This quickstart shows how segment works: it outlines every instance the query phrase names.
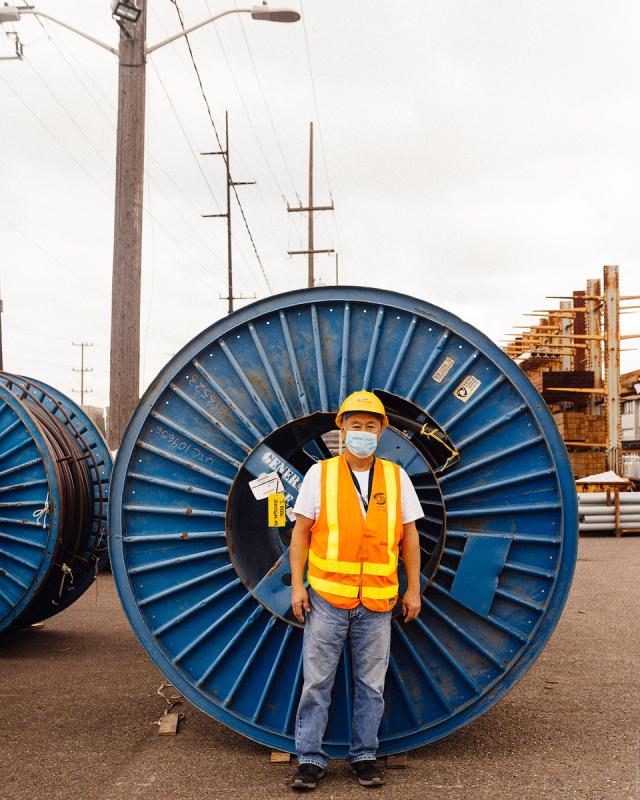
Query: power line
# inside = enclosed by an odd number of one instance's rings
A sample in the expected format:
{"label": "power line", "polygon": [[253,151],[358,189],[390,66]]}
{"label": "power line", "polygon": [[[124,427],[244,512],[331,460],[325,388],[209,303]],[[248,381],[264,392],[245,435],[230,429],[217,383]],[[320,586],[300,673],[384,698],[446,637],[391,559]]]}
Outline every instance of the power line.
{"label": "power line", "polygon": [[[67,117],[85,140],[111,172],[114,173],[113,165],[109,163],[92,141],[51,87],[36,69],[30,61],[29,65]],[[152,174],[149,178],[159,192],[183,220],[189,229],[195,234],[210,253],[222,264],[222,258],[207,244],[202,236],[158,183]],[[75,76],[96,104],[104,117],[114,130],[116,126],[105,113],[78,73],[49,33],[42,21],[38,18],[42,28],[49,39]],[[156,221],[154,216],[150,210],[145,207],[144,212],[151,220]],[[209,279],[209,272],[201,262],[200,266],[205,276]],[[173,239],[171,235],[167,233],[166,226],[162,226],[166,235]],[[181,244],[173,240],[178,246]]]}
{"label": "power line", "polygon": [[199,171],[216,205],[220,204],[213,188],[203,168],[200,160],[190,140],[171,97],[155,63],[151,57],[150,62],[175,118],[177,123],[193,157]]}
{"label": "power line", "polygon": [[[259,75],[241,16],[238,20],[255,77],[272,131],[294,194],[300,203],[302,203],[286,159],[282,145],[269,108],[266,100],[266,96]],[[285,204],[287,200],[283,189],[275,174],[251,119],[248,109],[225,50],[222,38],[216,28],[215,33],[239,97],[255,139],[262,154],[268,169]],[[274,236],[280,250],[281,246],[275,231],[270,213],[266,205],[259,186],[258,192],[268,218],[274,230]],[[294,218],[294,226],[298,235],[302,236],[297,224],[297,219]],[[208,11],[212,14],[209,0],[205,0]],[[236,8],[238,3],[234,1]]]}
{"label": "power line", "polygon": [[[40,18],[36,17],[47,37],[97,108],[110,127],[115,130],[115,123],[105,112],[102,104],[97,101],[95,93],[91,91],[87,84],[52,36],[48,28]],[[206,242],[199,232],[165,192],[148,169],[146,171],[150,180],[169,204],[173,207],[193,233],[197,236],[210,253],[222,263],[222,259],[218,255]],[[62,103],[56,96],[56,100],[63,109],[74,125],[113,173],[113,166],[107,162]],[[182,196],[188,202],[188,198],[158,160],[149,154],[150,160],[154,162],[155,166],[160,169],[170,183]],[[102,97],[107,105],[112,105],[110,101],[96,82],[88,75],[89,79],[97,91]],[[149,216],[153,221],[153,215],[148,211]],[[55,95],[52,89],[47,85],[50,92]],[[39,78],[45,83],[41,76],[37,73]],[[198,158],[195,162],[200,166]],[[202,173],[205,181],[207,176]]]}
{"label": "power line", "polygon": [[313,99],[316,117],[319,129],[319,136],[321,147],[324,171],[329,189],[330,196],[332,196],[331,185],[327,163],[326,154],[320,116],[316,90],[311,58],[307,29],[305,21],[305,14],[303,8],[303,0],[300,0],[300,4],[302,15],[303,34],[304,38]]}
{"label": "power line", "polygon": [[[315,112],[319,130],[319,137],[322,156],[323,166],[331,200],[333,203],[333,193],[329,173],[323,134],[323,127],[321,123],[319,108],[312,64],[308,34],[305,20],[306,16],[304,9],[304,0],[300,0],[301,18],[310,79]],[[344,252],[339,231],[337,216],[334,211],[333,217],[338,248],[343,254],[343,260],[341,265],[343,273],[345,269],[344,258]]]}
{"label": "power line", "polygon": [[[198,156],[190,140],[185,127],[179,115],[176,107],[172,99],[155,63],[151,59],[151,63],[161,86],[180,129],[199,170],[208,188],[216,206],[220,207],[220,203],[202,167],[201,161]],[[259,281],[241,249],[240,249],[237,241],[234,236],[233,241],[237,246],[243,261],[256,284],[259,285]],[[218,254],[213,253],[218,260],[222,265],[222,260]]]}
{"label": "power line", "polygon": [[[12,322],[6,323],[5,321],[4,325],[10,328],[14,328],[35,338],[42,340],[42,336],[40,332],[29,327],[20,325]],[[52,339],[63,341],[68,344],[69,336],[61,336],[53,334],[47,331],[47,340]]]}
{"label": "power line", "polygon": [[53,98],[68,119],[106,167],[113,173],[113,167],[91,140],[80,125],[71,114],[65,105],[59,98],[51,87],[42,76],[31,61],[26,61],[38,79]]}
{"label": "power line", "polygon": [[71,151],[65,146],[51,129],[26,102],[9,83],[1,73],[0,79],[20,103],[39,123],[49,134],[59,146],[78,167],[98,188],[107,198],[108,200],[112,200],[112,195],[100,185],[100,184],[87,170]]}
{"label": "power line", "polygon": [[[196,62],[188,35],[184,36],[188,49],[190,57],[211,124],[220,150],[223,150],[222,142],[218,133],[210,106],[204,87],[199,69]],[[252,233],[237,191],[235,187],[232,187],[243,221],[257,260],[269,292],[272,292],[271,286],[261,259]],[[170,0],[175,7],[182,30],[186,30],[181,10],[176,0]]]}
{"label": "power line", "polygon": [[[294,191],[297,195],[295,184],[276,128],[269,108],[261,79],[258,72],[243,21],[238,14],[238,20],[243,38],[245,43],[252,67],[270,125],[289,180]],[[207,7],[210,11],[209,0],[206,0]],[[234,6],[238,8],[237,0],[234,0]]]}
{"label": "power line", "polygon": [[[110,300],[109,296],[104,292],[99,289],[91,282],[86,279],[81,273],[77,272],[63,262],[57,257],[1,213],[0,214],[0,219],[22,237],[39,250],[61,268],[74,276],[74,278],[80,281],[87,287],[93,291],[106,301]],[[177,340],[167,335],[166,331],[158,329],[152,327],[151,330],[171,342],[176,342]],[[6,323],[11,327],[21,327],[11,323]],[[61,337],[51,337],[48,333],[48,338],[63,338]]]}
{"label": "power line", "polygon": [[[115,103],[105,93],[99,85],[86,70],[84,66],[75,56],[71,50],[68,58],[40,17],[36,17],[50,41],[76,78],[83,87],[85,91],[100,113],[114,131],[117,123],[103,110],[106,104],[115,113]],[[197,211],[195,206],[158,159],[149,153],[149,160],[153,162],[155,167],[163,174],[172,186],[183,198],[187,204],[192,206],[193,210]],[[94,91],[91,90],[80,73],[74,66],[70,58],[74,59],[79,68],[84,72],[88,81],[93,87]],[[171,202],[151,173],[150,178],[164,197]],[[171,100],[158,74],[159,80],[170,104]],[[208,247],[195,228],[190,225],[191,229],[200,237],[204,244]],[[96,97],[96,92],[103,98],[104,104],[99,102]],[[192,150],[197,165],[200,167],[200,161]],[[157,75],[157,67],[151,62]],[[202,173],[205,182],[207,176]],[[158,18],[153,10],[154,17]],[[183,220],[187,221],[183,214]]]}
{"label": "power line", "polygon": [[96,287],[94,283],[87,280],[81,273],[77,272],[63,262],[56,256],[50,252],[37,241],[1,213],[0,218],[3,222],[31,244],[37,248],[56,264],[60,267],[74,276],[74,278],[80,281],[87,287],[105,299],[109,299],[107,295]]}
{"label": "power line", "polygon": [[[286,203],[286,197],[283,189],[272,165],[263,146],[252,119],[233,68],[228,56],[218,29],[214,27],[214,31],[218,41],[220,49],[226,64],[235,89],[245,114],[247,122],[266,165],[269,174],[278,192]],[[257,184],[256,188],[276,243],[279,249],[283,249],[270,212],[259,184]],[[206,5],[209,13],[213,13],[207,0]],[[297,195],[294,185],[294,193]]]}
{"label": "power line", "polygon": [[[35,75],[50,94],[71,123],[112,174],[114,174],[114,168],[94,144],[81,126],[58,97],[55,92],[42,76],[31,62],[28,62]],[[158,190],[192,230],[200,237],[207,248],[222,265],[222,261],[216,252],[208,247],[200,235],[184,216],[180,210],[166,194],[161,187],[157,185],[152,175],[151,180],[155,183]],[[165,235],[173,241],[181,249],[181,243],[176,240],[163,225]],[[199,265],[203,271],[205,277],[209,278],[208,271],[202,262]],[[142,211],[152,219],[154,216],[147,207]],[[183,267],[191,271],[189,267],[183,264]],[[196,277],[198,273],[192,272]]]}
{"label": "power line", "polygon": [[[45,34],[60,56],[65,62],[78,81],[79,81],[92,101],[95,105],[102,116],[104,117],[111,127],[115,129],[115,124],[106,113],[103,107],[96,99],[94,93],[90,90],[82,77],[67,57],[62,49],[41,18],[37,15],[34,16],[42,28]],[[99,86],[81,64],[78,64],[85,73],[88,79],[102,96],[108,105],[111,103]]]}
{"label": "power line", "polygon": [[[31,108],[0,73],[0,78],[23,106],[40,124],[45,130],[82,171],[100,190],[108,199],[113,198],[86,169],[70,150],[63,144],[53,131]],[[46,89],[50,92],[69,118],[95,150],[95,146],[91,142],[86,134],[57,97],[53,91],[43,79],[41,79]],[[163,231],[166,237],[174,242],[180,253],[183,249],[183,243],[177,241],[164,224]],[[190,272],[197,278],[202,278],[192,270],[188,265],[169,253],[166,249],[162,248],[170,258],[177,260],[183,268]],[[208,271],[204,264],[198,263],[207,279],[210,279]],[[5,221],[21,233],[18,227],[11,223],[3,217]],[[40,78],[38,71],[32,66],[33,72]],[[151,217],[151,212],[145,209],[145,213]]]}
{"label": "power line", "polygon": [[[113,167],[103,156],[80,125],[74,118],[59,98],[54,91],[39,73],[30,61],[29,65],[47,90],[51,95],[67,117],[89,145],[108,168],[113,175],[115,171]],[[192,229],[195,230],[184,217],[181,212],[164,192],[161,187],[157,187],[159,192],[164,196],[167,201],[183,218]],[[173,241],[180,251],[183,249],[183,244],[175,239],[164,224],[163,229],[165,236]],[[203,271],[205,278],[210,279],[208,269],[201,262],[199,265]],[[191,272],[195,277],[199,277],[197,273],[192,271],[190,267],[183,263],[183,268]],[[149,209],[146,208],[142,211],[151,218],[153,215]],[[220,257],[212,250],[207,246],[211,253],[222,263]]]}
{"label": "power line", "polygon": [[[186,128],[181,119],[176,107],[160,74],[157,65],[150,59],[152,65],[168,102],[198,168],[211,193],[216,205],[220,205],[213,192],[196,151],[189,138]],[[234,236],[233,240],[242,260],[258,287],[260,282],[248,261],[240,244]],[[263,195],[258,185],[257,190],[277,243],[277,237],[274,226],[266,206]],[[162,31],[168,36],[169,32],[159,16],[153,8],[149,8],[149,12],[153,15]],[[178,58],[182,67],[189,77],[187,61],[182,57],[182,51],[178,50]],[[231,72],[231,76],[238,91],[238,86],[223,49],[223,54]],[[246,164],[240,154],[236,155],[244,167],[248,171]],[[171,182],[172,179],[157,161],[159,167]],[[196,213],[200,214],[199,210],[191,203],[189,203]],[[215,32],[221,42],[218,32],[214,25]],[[217,259],[222,263],[222,259],[216,254]],[[244,102],[241,94],[240,99]]]}

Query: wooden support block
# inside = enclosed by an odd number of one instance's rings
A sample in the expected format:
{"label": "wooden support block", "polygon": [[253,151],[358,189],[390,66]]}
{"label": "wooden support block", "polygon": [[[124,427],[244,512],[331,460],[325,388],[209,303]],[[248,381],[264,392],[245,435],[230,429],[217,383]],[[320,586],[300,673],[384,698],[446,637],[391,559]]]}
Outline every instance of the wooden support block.
{"label": "wooden support block", "polygon": [[173,736],[177,735],[180,715],[176,713],[169,713],[162,716],[159,722],[158,732],[160,736]]}
{"label": "wooden support block", "polygon": [[386,761],[386,767],[389,769],[403,769],[408,767],[408,752],[387,756]]}
{"label": "wooden support block", "polygon": [[270,756],[270,763],[289,763],[291,759],[291,754],[286,752],[276,751],[272,750]]}

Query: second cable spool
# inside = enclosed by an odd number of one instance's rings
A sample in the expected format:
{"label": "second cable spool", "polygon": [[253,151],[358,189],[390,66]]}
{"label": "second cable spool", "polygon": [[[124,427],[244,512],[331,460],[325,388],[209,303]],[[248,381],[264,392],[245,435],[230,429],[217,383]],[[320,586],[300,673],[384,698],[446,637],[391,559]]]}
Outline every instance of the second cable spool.
{"label": "second cable spool", "polygon": [[72,400],[42,382],[3,372],[0,378],[0,632],[25,627],[54,615],[71,604],[90,586],[106,559],[106,511],[111,462],[109,450],[93,422]]}

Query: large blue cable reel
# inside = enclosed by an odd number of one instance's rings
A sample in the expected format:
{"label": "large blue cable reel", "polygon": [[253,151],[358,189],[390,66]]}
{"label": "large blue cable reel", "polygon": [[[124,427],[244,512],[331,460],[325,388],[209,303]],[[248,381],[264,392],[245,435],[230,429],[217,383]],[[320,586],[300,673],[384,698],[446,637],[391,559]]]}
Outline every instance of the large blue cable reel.
{"label": "large blue cable reel", "polygon": [[[379,754],[407,751],[447,735],[486,711],[515,684],[538,656],[555,627],[567,597],[576,558],[577,514],[573,481],[564,445],[544,402],[518,367],[489,339],[451,313],[399,293],[359,287],[328,287],[285,293],[255,303],[219,321],[196,337],[163,369],[143,397],[126,430],[114,468],[110,506],[110,554],[118,592],[137,637],[159,669],[196,707],[233,729],[271,748],[293,752],[295,715],[302,683],[302,628],[290,614],[289,529],[268,527],[267,500],[254,498],[249,481],[276,471],[291,507],[306,469],[331,453],[325,435],[335,427],[334,414],[344,397],[356,389],[375,390],[385,402],[392,423],[382,436],[378,454],[402,464],[415,484],[426,516],[418,523],[422,554],[423,603],[418,620],[406,625],[395,612]],[[325,747],[331,757],[344,757],[349,745],[353,686],[349,646],[345,645],[335,682]]]}
{"label": "large blue cable reel", "polygon": [[106,443],[88,415],[72,400],[43,382],[1,371],[0,376],[0,632],[23,628],[57,614],[77,600],[94,581],[107,556],[106,512],[112,461]]}

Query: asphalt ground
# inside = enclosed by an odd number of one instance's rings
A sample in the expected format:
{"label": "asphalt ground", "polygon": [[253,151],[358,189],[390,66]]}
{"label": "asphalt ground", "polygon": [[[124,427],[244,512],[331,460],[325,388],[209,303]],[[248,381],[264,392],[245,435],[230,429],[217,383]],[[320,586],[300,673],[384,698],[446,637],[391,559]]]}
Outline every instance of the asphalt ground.
{"label": "asphalt ground", "polygon": [[[43,626],[0,639],[0,797],[24,800],[121,800],[225,798],[276,798],[292,794],[287,782],[295,764],[271,765],[268,751],[215,722],[187,704],[180,707],[186,716],[176,737],[160,737],[155,723],[165,707],[155,692],[163,679],[136,641],[120,607],[110,575],[105,575],[79,602]],[[640,537],[622,539],[590,538],[581,540],[576,576],[565,612],[542,656],[505,698],[475,722],[445,739],[410,753],[408,769],[386,771],[387,786],[368,790],[358,786],[343,762],[332,762],[330,771],[313,796],[319,798],[351,798],[373,793],[378,799],[425,800],[575,798],[590,800],[640,800]]]}

